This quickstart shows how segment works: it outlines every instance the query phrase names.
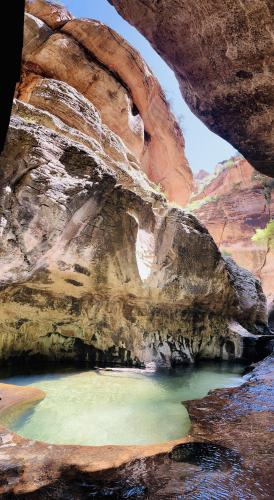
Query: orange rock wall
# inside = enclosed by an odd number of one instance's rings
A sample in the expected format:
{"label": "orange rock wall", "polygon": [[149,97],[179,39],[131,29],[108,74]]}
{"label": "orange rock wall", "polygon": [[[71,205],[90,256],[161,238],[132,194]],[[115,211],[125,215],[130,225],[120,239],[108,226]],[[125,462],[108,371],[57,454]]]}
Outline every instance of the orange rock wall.
{"label": "orange rock wall", "polygon": [[[27,2],[27,11],[34,16],[31,28],[28,28],[28,41],[25,45],[24,54],[24,66],[25,74],[34,73],[66,82],[75,88],[96,106],[104,123],[121,138],[128,149],[136,158],[144,172],[166,194],[168,199],[183,205],[187,203],[193,188],[192,174],[184,153],[184,138],[165,98],[159,83],[138,52],[113,30],[97,21],[91,20],[74,20],[67,10],[59,5],[46,3],[42,0]],[[21,86],[19,99],[29,101],[29,82],[24,78]],[[35,26],[35,19],[45,23],[50,30],[41,38],[41,26]]]}
{"label": "orange rock wall", "polygon": [[248,269],[262,280],[264,291],[268,295],[274,292],[274,250],[269,248],[267,244],[257,244],[251,240],[258,228],[264,228],[270,220],[274,218],[274,184],[272,179],[257,173],[245,159],[237,159],[232,167],[226,168],[222,171],[204,188],[202,192],[193,196],[192,201],[208,200],[209,201],[194,211],[195,215],[204,223],[219,247],[225,253],[230,254],[239,265]]}

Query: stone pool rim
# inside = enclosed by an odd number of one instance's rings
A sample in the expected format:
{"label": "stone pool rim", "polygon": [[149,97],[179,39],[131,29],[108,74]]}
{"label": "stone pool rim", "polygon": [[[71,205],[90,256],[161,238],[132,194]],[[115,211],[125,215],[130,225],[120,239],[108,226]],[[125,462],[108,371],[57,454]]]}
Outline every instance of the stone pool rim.
{"label": "stone pool rim", "polygon": [[[107,448],[111,454],[114,448],[117,456],[114,465],[112,459],[106,461],[106,468],[117,467],[117,463],[123,466],[125,451],[130,460],[137,458],[144,458],[155,455],[159,453],[170,453],[174,447],[181,444],[188,443],[192,441],[190,437],[192,426],[190,415],[190,425],[189,432],[185,435],[172,440],[167,440],[156,443],[146,444],[130,444],[124,445],[110,444],[100,445],[66,444],[56,444],[45,441],[26,438],[15,432],[11,431],[7,425],[1,425],[1,419],[10,415],[21,408],[27,408],[43,400],[48,395],[45,391],[33,386],[24,386],[2,382],[0,382],[0,439],[2,434],[3,430],[14,436],[23,442],[36,443],[54,448],[55,447],[70,448],[72,453],[80,448],[95,450],[100,454],[100,449]],[[104,371],[120,371],[120,368],[107,367],[98,369]],[[133,368],[132,371],[146,372],[146,370]],[[188,412],[187,402],[191,400],[181,401],[185,406]],[[214,389],[209,391],[209,395],[216,390],[221,389]],[[244,382],[244,372],[242,375],[242,385]],[[130,371],[132,370],[128,367],[125,371]],[[200,398],[196,400],[199,401],[204,398]]]}
{"label": "stone pool rim", "polygon": [[[25,460],[33,460],[33,453],[39,454],[52,460],[57,459],[56,472],[58,476],[58,465],[79,467],[82,472],[96,472],[116,468],[134,460],[150,457],[158,454],[171,452],[174,446],[185,443],[192,442],[192,438],[188,435],[178,439],[161,443],[149,445],[102,445],[98,446],[86,445],[50,444],[42,441],[38,441],[25,438],[16,433],[11,431],[3,425],[0,425],[0,442],[2,446],[17,446],[26,449]],[[47,393],[37,388],[10,384],[0,383],[0,419],[23,406],[34,404],[44,399]],[[35,485],[28,487],[24,486],[23,492],[30,492],[35,491],[36,487]],[[20,493],[21,489],[16,488],[16,493]]]}
{"label": "stone pool rim", "polygon": [[[191,428],[189,434],[180,439],[154,445],[112,445],[106,446],[70,445],[51,445],[43,442],[26,439],[4,427],[0,427],[0,465],[4,464],[2,471],[2,477],[13,478],[0,483],[0,493],[27,494],[57,484],[62,478],[65,469],[71,471],[69,482],[74,481],[81,473],[90,474],[93,479],[95,473],[104,473],[140,459],[152,457],[163,454],[170,453],[176,445],[188,443],[218,443],[234,449],[240,449],[245,459],[249,460],[249,449],[246,445],[246,430],[244,421],[237,423],[237,432],[242,431],[245,438],[231,441],[231,422],[230,417],[235,413],[234,406],[242,409],[242,403],[248,393],[255,390],[255,400],[259,392],[272,387],[274,375],[274,356],[270,356],[256,365],[249,378],[237,387],[212,390],[210,394],[200,399],[185,402],[191,422]],[[40,400],[44,397],[40,390],[27,387],[22,391],[22,386],[0,383],[0,416],[19,405]],[[260,419],[260,429],[255,431],[260,437],[269,424],[270,418],[268,410],[263,410],[265,422]],[[221,433],[216,423],[215,412],[224,420],[225,425],[229,432]],[[256,407],[256,402],[252,399],[253,411],[247,413],[253,420],[258,414],[263,415]],[[5,402],[5,390],[9,397],[9,401]],[[268,437],[263,446],[268,447]]]}
{"label": "stone pool rim", "polygon": [[[105,446],[118,449],[133,448],[145,453],[144,457],[146,457],[146,448],[152,451],[152,456],[154,453],[153,449],[155,446],[155,453],[158,453],[159,446],[165,452],[170,450],[170,446],[175,446],[185,441],[191,433],[192,423],[188,407],[188,403],[201,400],[215,391],[221,390],[227,388],[239,387],[244,384],[246,372],[246,364],[243,364],[243,369],[241,375],[239,375],[241,379],[241,383],[234,386],[227,385],[227,386],[209,390],[204,396],[194,399],[178,400],[178,403],[185,407],[189,417],[190,425],[187,433],[174,439],[165,439],[157,442],[137,444],[139,443],[115,444],[110,443],[100,444],[56,443],[22,435],[14,430],[9,429],[9,424],[2,419],[12,417],[12,414],[21,409],[27,410],[47,397],[47,392],[34,386],[13,384],[13,383],[0,382],[0,429],[6,429],[12,434],[27,441],[41,443],[51,446],[63,446],[93,448],[99,449]],[[116,373],[123,372],[131,372],[148,376],[162,371],[166,372],[167,369],[160,370],[155,368],[147,367],[143,369],[139,368],[114,367],[110,366],[108,367],[99,367],[94,369],[80,370],[79,374],[91,371],[94,372],[112,372]],[[58,369],[56,373],[63,373]],[[64,372],[64,375],[69,375],[69,373]],[[228,363],[228,365],[234,365],[234,363]],[[4,393],[4,402],[2,397],[1,397]],[[78,373],[78,370],[72,374]],[[68,368],[76,368],[70,366]],[[171,369],[175,372],[177,370]]]}

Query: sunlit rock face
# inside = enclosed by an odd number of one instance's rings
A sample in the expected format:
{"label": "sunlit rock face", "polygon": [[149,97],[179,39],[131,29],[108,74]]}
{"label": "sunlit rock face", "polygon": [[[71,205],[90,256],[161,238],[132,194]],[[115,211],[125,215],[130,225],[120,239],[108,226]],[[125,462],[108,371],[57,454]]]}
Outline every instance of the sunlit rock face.
{"label": "sunlit rock face", "polygon": [[[160,85],[138,52],[134,49],[120,36],[108,27],[95,20],[70,20],[69,15],[60,6],[46,3],[41,0],[36,0],[26,5],[29,12],[26,16],[25,30],[24,67],[25,74],[20,89],[20,99],[28,101],[33,89],[33,82],[30,73],[62,80],[71,85],[96,106],[101,115],[103,121],[112,131],[120,136],[126,146],[139,162],[139,166],[166,194],[170,200],[184,205],[190,196],[192,188],[192,174],[184,153],[184,140],[181,131],[170,110]],[[56,27],[56,18],[64,20]]]}
{"label": "sunlit rock face", "polygon": [[43,0],[26,0],[26,8],[29,13],[45,22],[49,26],[54,30],[60,28],[67,22],[73,19],[73,17],[67,9],[60,3],[51,1],[47,2]]}
{"label": "sunlit rock face", "polygon": [[198,181],[197,191],[192,197],[190,207],[193,206],[193,212],[207,228],[222,252],[232,257],[239,265],[248,269],[262,281],[264,292],[268,295],[274,294],[274,236],[255,241],[256,230],[265,229],[274,218],[274,183],[273,179],[258,173],[247,161],[240,157],[234,159],[217,166],[214,174]]}
{"label": "sunlit rock face", "polygon": [[[1,175],[0,310],[0,351],[2,360],[31,356],[46,359],[74,359],[94,364],[141,365],[151,363],[167,366],[190,362],[200,357],[231,359],[245,357],[256,358],[256,340],[266,329],[267,320],[266,303],[259,281],[246,271],[240,269],[230,261],[225,261],[207,230],[195,217],[169,205],[143,170],[140,152],[142,124],[153,124],[156,118],[145,105],[139,115],[132,115],[138,126],[132,128],[126,119],[121,131],[122,117],[115,130],[111,125],[121,106],[130,101],[132,93],[103,66],[86,55],[90,49],[83,50],[76,38],[84,35],[91,25],[70,21],[62,27],[66,31],[52,33],[50,26],[29,14],[27,18],[24,76],[17,92],[6,146],[0,160]],[[172,116],[168,114],[162,129],[156,124],[154,140],[151,133],[152,154],[157,169],[157,141],[166,138],[167,147],[183,156],[182,139],[175,141],[178,132]],[[117,89],[117,99],[104,100],[102,91],[106,89]],[[94,63],[97,67],[93,86],[89,79]],[[75,30],[75,36],[68,35],[69,30]],[[169,113],[163,101],[163,113]],[[121,67],[125,56],[121,51]]]}
{"label": "sunlit rock face", "polygon": [[142,32],[152,45],[174,70],[177,76],[183,96],[196,115],[212,130],[234,145],[252,164],[256,169],[265,174],[274,177],[274,70],[273,61],[274,39],[274,3],[268,0],[254,0],[250,1],[234,0],[208,0],[204,1],[190,0],[108,0],[122,16]]}

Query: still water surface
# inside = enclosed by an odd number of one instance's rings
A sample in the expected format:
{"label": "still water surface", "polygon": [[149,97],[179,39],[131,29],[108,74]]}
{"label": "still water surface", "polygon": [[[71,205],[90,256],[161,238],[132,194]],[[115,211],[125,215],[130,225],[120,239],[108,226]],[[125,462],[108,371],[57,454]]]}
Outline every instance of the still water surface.
{"label": "still water surface", "polygon": [[179,438],[188,433],[190,426],[188,413],[181,401],[204,397],[210,389],[240,385],[243,381],[242,374],[243,366],[223,363],[208,363],[199,366],[155,373],[125,370],[109,371],[105,370],[76,372],[68,371],[61,373],[16,376],[5,378],[3,382],[40,388],[47,394],[44,400],[9,419],[8,425],[10,429],[27,438],[58,444],[104,445],[109,444],[151,444]]}

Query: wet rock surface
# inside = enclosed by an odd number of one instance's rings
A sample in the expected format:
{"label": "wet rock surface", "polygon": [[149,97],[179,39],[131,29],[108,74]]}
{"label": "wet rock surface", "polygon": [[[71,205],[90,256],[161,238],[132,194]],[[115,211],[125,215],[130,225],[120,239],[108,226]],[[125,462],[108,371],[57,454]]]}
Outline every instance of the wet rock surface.
{"label": "wet rock surface", "polygon": [[54,498],[58,499],[93,498],[97,500],[104,498],[164,499],[195,498],[217,499],[222,498],[271,499],[273,490],[273,421],[274,399],[274,357],[270,356],[258,364],[243,385],[233,389],[221,389],[213,391],[206,397],[200,400],[186,402],[192,422],[190,435],[174,443],[148,447],[102,447],[52,446],[25,440],[2,429],[1,433],[2,445],[0,449],[2,480],[0,491],[4,498],[12,498],[20,495],[20,498]]}

